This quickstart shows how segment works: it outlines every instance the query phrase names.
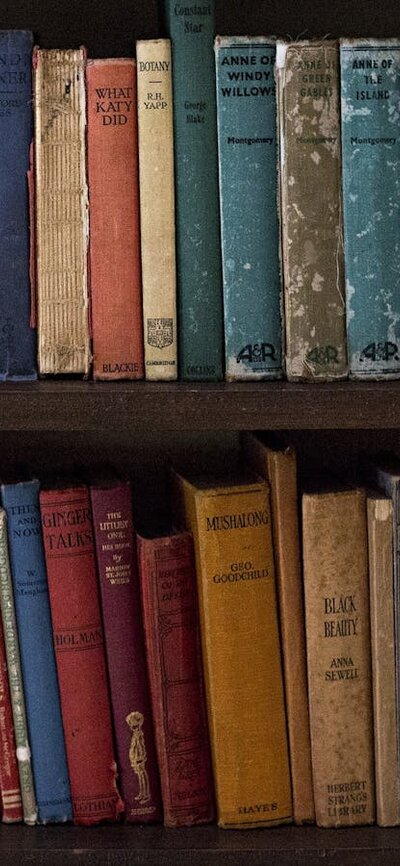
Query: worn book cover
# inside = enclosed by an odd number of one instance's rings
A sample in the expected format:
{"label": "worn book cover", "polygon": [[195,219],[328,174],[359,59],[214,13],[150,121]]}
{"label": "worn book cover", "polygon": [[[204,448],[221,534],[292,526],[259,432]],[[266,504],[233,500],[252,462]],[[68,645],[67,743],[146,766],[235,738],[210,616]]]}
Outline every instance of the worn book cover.
{"label": "worn book cover", "polygon": [[117,769],[114,757],[112,725],[95,557],[92,518],[88,488],[84,485],[68,488],[59,488],[40,491],[40,503],[56,659],[73,810],[73,819],[76,824],[91,825],[103,820],[115,820],[124,808],[116,786]]}
{"label": "worn book cover", "polygon": [[396,705],[396,690],[393,574],[394,564],[393,535],[393,502],[381,494],[369,492],[367,499],[370,599],[372,676],[372,685],[374,720],[375,769],[377,822],[381,826],[393,826],[400,824],[399,770],[398,749],[398,731]]}
{"label": "worn book cover", "polygon": [[162,820],[161,799],[149,688],[147,676],[136,547],[132,518],[132,501],[130,483],[113,481],[90,487],[106,652],[120,786],[127,822],[144,823]]}
{"label": "worn book cover", "polygon": [[281,282],[279,252],[280,240],[278,223],[276,106],[274,68],[275,64],[275,41],[263,37],[217,37],[215,41],[220,199],[225,341],[225,379],[230,380],[279,378],[282,374]]}
{"label": "worn book cover", "polygon": [[11,700],[7,668],[6,651],[1,616],[0,619],[0,797],[1,819],[3,823],[12,823],[21,821],[23,817],[21,791],[18,769]]}
{"label": "worn book cover", "polygon": [[356,378],[394,378],[400,376],[400,242],[399,231],[400,179],[398,170],[400,143],[398,115],[400,95],[400,39],[341,39],[342,145],[345,271],[346,279],[347,329],[350,375]]}
{"label": "worn book cover", "polygon": [[271,488],[272,526],[280,625],[290,759],[293,803],[293,815],[295,823],[300,824],[313,821],[315,817],[312,776],[304,618],[303,584],[298,514],[297,465],[295,450],[291,447],[285,447],[268,438],[245,432],[241,437],[242,455],[255,472],[267,480]]}
{"label": "worn book cover", "polygon": [[216,381],[223,378],[223,329],[221,256],[219,210],[215,70],[213,44],[215,33],[215,18],[214,0],[204,5],[181,5],[172,0],[163,0],[166,30],[172,42],[173,71],[175,173],[179,336],[179,361],[180,379]]}
{"label": "worn book cover", "polygon": [[267,483],[247,477],[222,480],[174,478],[175,492],[183,508],[187,528],[193,532],[198,588],[201,633],[207,704],[216,796],[218,825],[228,828],[268,826],[292,821],[292,807],[287,737],[276,600],[269,492]]}
{"label": "worn book cover", "polygon": [[30,168],[30,150],[33,132],[32,87],[32,53],[33,37],[30,31],[14,30],[0,31],[1,77],[0,146],[0,220],[1,226],[0,311],[0,380],[36,379],[36,333],[31,324],[30,245],[30,225],[27,174]]}
{"label": "worn book cover", "polygon": [[145,378],[151,380],[175,380],[178,374],[177,343],[177,311],[176,282],[175,228],[174,159],[171,42],[167,39],[139,40],[136,44],[137,69],[139,150],[141,241],[143,296],[143,319],[145,366]]}
{"label": "worn book cover", "polygon": [[375,794],[371,670],[366,502],[365,494],[362,490],[329,488],[325,491],[305,493],[302,502],[305,604],[312,763],[316,820],[318,826],[332,827],[374,823],[375,818]]}
{"label": "worn book cover", "polygon": [[36,48],[34,54],[35,164],[36,246],[36,275],[39,371],[42,375],[67,373],[88,374],[90,362],[88,282],[87,254],[89,225],[88,218],[88,197],[86,177],[86,141],[85,52],[83,48],[65,50]]}
{"label": "worn book cover", "polygon": [[71,821],[72,810],[53,641],[53,636],[42,534],[39,501],[39,481],[33,480],[14,484],[1,485],[1,501],[7,515],[10,564],[27,716],[38,817],[40,823]]}
{"label": "worn book cover", "polygon": [[148,671],[150,683],[164,807],[164,824],[173,827],[210,822],[214,816],[214,795],[204,691],[193,544],[192,536],[186,532],[173,532],[167,535],[156,537],[138,537],[138,548]]}
{"label": "worn book cover", "polygon": [[280,181],[282,248],[286,333],[286,372],[288,380],[327,380],[345,377],[347,373],[341,183],[339,64],[338,46],[335,41],[315,41],[277,42],[278,113],[280,136]]}
{"label": "worn book cover", "polygon": [[87,154],[90,209],[90,283],[93,350],[93,378],[98,379],[137,379],[143,377],[143,351],[138,167],[136,63],[131,59],[88,60],[86,70],[87,104]]}
{"label": "worn book cover", "polygon": [[25,703],[14,602],[10,564],[8,552],[7,527],[7,518],[5,510],[0,507],[0,603],[6,654],[7,667],[12,709],[17,760],[22,801],[23,819],[26,824],[33,825],[37,820],[37,810],[34,785]]}

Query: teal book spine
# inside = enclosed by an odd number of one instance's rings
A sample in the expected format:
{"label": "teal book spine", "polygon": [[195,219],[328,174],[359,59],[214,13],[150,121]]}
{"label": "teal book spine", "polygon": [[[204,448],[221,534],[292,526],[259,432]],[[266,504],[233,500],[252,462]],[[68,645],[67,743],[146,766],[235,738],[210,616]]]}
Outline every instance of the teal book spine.
{"label": "teal book spine", "polygon": [[13,717],[17,760],[21,791],[23,814],[24,822],[32,826],[37,820],[37,810],[31,759],[31,754],[28,731],[18,638],[8,547],[7,516],[5,510],[0,507],[0,603],[6,653],[7,666]]}
{"label": "teal book spine", "polygon": [[400,96],[400,40],[357,39],[340,41],[341,72],[343,191],[347,324],[350,376],[360,379],[400,378],[400,173],[400,131],[399,118]]}
{"label": "teal book spine", "polygon": [[33,480],[14,484],[1,485],[1,501],[7,515],[9,548],[12,581],[29,736],[32,755],[32,764],[39,823],[72,821],[72,809],[54,649],[47,576],[44,554],[39,499],[39,481]]}
{"label": "teal book spine", "polygon": [[175,162],[177,279],[178,285],[178,334],[180,375],[183,380],[217,381],[223,378],[223,338],[222,283],[219,208],[214,43],[214,3],[182,5],[172,0],[164,0],[165,23],[168,35],[172,42]]}
{"label": "teal book spine", "polygon": [[225,348],[225,376],[227,380],[280,378],[282,374],[281,289],[277,195],[277,160],[276,105],[274,71],[276,48],[274,42],[263,37],[217,37],[215,44],[220,200]]}

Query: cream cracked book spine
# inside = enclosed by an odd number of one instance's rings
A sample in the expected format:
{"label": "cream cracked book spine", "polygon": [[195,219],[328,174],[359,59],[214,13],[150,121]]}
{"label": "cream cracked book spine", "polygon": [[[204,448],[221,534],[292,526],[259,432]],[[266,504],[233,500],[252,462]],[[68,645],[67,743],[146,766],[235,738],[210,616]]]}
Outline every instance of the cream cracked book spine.
{"label": "cream cracked book spine", "polygon": [[87,256],[89,228],[85,141],[86,118],[85,75],[86,54],[83,48],[72,50],[46,50],[35,48],[34,56],[35,166],[36,238],[36,278],[38,333],[38,362],[40,375],[73,373],[88,375],[90,363],[89,313]]}

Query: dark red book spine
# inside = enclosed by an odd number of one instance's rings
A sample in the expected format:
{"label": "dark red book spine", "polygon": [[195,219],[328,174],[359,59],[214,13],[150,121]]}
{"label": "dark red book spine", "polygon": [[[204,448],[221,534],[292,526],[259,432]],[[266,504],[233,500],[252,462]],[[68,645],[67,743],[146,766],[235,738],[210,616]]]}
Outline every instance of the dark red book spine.
{"label": "dark red book spine", "polygon": [[181,533],[153,539],[138,538],[139,563],[148,668],[160,772],[165,824],[170,827],[210,822],[214,815],[214,796],[203,682],[193,547],[190,533]]}
{"label": "dark red book spine", "polygon": [[89,825],[104,820],[115,820],[124,808],[116,786],[116,766],[113,750],[112,728],[96,567],[89,492],[87,487],[80,486],[76,488],[41,491],[40,500],[55,650],[74,817],[74,823]]}
{"label": "dark red book spine", "polygon": [[120,783],[128,822],[141,822],[162,820],[161,798],[145,654],[135,537],[133,529],[131,491],[129,482],[106,487],[91,487],[91,496],[107,658]]}
{"label": "dark red book spine", "polygon": [[23,817],[21,795],[14,732],[12,711],[7,668],[6,655],[2,622],[0,616],[0,799],[2,810],[2,822],[11,823],[21,821]]}

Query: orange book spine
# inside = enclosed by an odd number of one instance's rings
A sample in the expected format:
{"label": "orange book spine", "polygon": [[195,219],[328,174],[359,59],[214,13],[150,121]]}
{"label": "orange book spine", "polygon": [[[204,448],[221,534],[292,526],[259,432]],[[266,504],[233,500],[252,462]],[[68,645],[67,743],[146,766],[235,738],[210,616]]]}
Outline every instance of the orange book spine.
{"label": "orange book spine", "polygon": [[89,246],[93,351],[93,375],[95,379],[143,379],[143,351],[138,164],[136,66],[133,59],[108,59],[104,60],[89,60],[87,64],[88,140],[88,169],[90,212],[90,242]]}

